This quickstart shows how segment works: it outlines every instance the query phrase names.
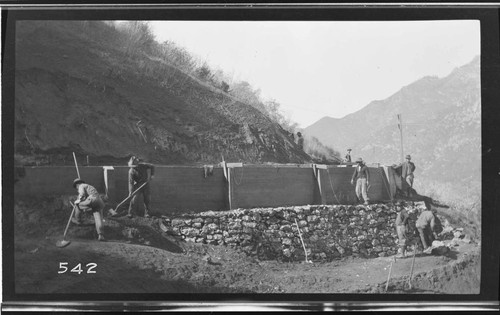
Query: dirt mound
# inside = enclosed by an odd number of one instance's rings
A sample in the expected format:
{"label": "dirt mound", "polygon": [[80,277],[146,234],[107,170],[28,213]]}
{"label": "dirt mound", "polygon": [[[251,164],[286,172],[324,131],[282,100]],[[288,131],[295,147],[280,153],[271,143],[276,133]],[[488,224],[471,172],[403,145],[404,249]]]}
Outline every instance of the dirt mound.
{"label": "dirt mound", "polygon": [[[480,267],[479,245],[459,239],[445,255],[426,255],[419,253],[415,257],[414,274],[411,291],[406,284],[412,265],[412,258],[398,259],[394,262],[394,257],[382,257],[374,259],[365,259],[358,257],[348,257],[330,262],[291,262],[263,261],[249,257],[237,248],[189,242],[165,233],[160,229],[160,218],[106,218],[105,227],[107,242],[96,242],[95,229],[89,215],[84,226],[70,226],[67,239],[72,242],[62,249],[55,246],[56,241],[61,239],[71,209],[66,195],[40,201],[18,202],[15,207],[15,284],[17,293],[251,293],[385,293],[385,286],[390,266],[393,261],[389,293],[444,293],[473,294],[479,292]],[[97,273],[87,273],[92,263],[96,265],[94,269]],[[61,263],[68,268],[64,273]]]}

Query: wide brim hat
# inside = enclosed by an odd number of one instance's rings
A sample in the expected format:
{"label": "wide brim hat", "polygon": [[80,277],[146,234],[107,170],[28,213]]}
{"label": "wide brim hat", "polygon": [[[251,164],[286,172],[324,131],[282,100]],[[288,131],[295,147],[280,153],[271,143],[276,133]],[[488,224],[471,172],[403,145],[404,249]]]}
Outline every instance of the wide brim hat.
{"label": "wide brim hat", "polygon": [[410,155],[406,155],[406,159],[411,159],[411,156]]}
{"label": "wide brim hat", "polygon": [[73,182],[73,186],[75,189],[77,184],[85,183],[82,179],[78,178],[74,180]]}
{"label": "wide brim hat", "polygon": [[129,159],[128,164],[128,166],[131,167],[136,166],[140,160],[140,159],[135,156],[133,156]]}
{"label": "wide brim hat", "polygon": [[353,150],[349,148],[348,150],[347,148],[347,151],[351,151]]}
{"label": "wide brim hat", "polygon": [[363,162],[362,158],[359,158],[354,162],[358,163],[362,163]]}

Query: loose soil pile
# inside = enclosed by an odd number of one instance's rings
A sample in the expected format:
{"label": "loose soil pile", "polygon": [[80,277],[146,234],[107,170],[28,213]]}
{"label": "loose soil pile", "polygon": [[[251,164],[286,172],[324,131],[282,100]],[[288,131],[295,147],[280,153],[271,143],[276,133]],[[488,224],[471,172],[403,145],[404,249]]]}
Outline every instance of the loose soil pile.
{"label": "loose soil pile", "polygon": [[[86,225],[77,227],[71,224],[67,237],[72,243],[63,249],[55,247],[56,241],[62,239],[64,228],[71,210],[66,199],[62,197],[40,203],[42,207],[27,203],[17,203],[15,210],[16,215],[15,234],[15,279],[16,293],[273,293],[384,293],[390,266],[395,260],[387,293],[439,293],[470,294],[479,293],[480,275],[480,246],[474,243],[458,242],[445,256],[416,254],[411,291],[407,284],[413,258],[396,259],[392,257],[383,257],[372,259],[349,257],[329,262],[297,263],[282,263],[275,261],[260,261],[235,248],[189,242],[163,233],[159,227],[160,218],[106,218],[105,227],[108,242],[97,242],[90,215]],[[96,264],[95,273],[87,273],[91,263]],[[79,263],[83,272],[71,271]],[[59,265],[65,262],[68,269],[63,273],[58,273],[65,269]]]}

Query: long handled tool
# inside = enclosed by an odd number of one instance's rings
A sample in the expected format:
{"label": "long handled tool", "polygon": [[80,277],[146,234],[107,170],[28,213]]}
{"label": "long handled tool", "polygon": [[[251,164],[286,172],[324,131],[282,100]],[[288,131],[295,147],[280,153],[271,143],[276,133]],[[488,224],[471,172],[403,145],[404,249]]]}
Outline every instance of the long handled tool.
{"label": "long handled tool", "polygon": [[296,226],[298,231],[301,242],[302,243],[305,254],[305,261],[308,263],[312,263],[309,259],[308,261],[308,257],[306,248],[301,235],[300,229],[299,227],[296,219],[294,219],[295,221]]}
{"label": "long handled tool", "polygon": [[117,205],[115,209],[110,209],[109,211],[112,216],[117,216],[119,213],[117,211],[120,206],[127,202],[139,192],[143,187],[149,183],[149,181],[147,181],[138,188],[131,194],[121,202]]}
{"label": "long handled tool", "polygon": [[391,261],[390,268],[387,281],[386,284],[385,290],[386,292],[388,291],[389,283],[391,277],[393,264],[395,262],[395,258]]}
{"label": "long handled tool", "polygon": [[66,240],[66,235],[72,218],[75,211],[76,207],[77,206],[72,203],[71,204],[73,205],[73,209],[70,216],[64,232],[63,239],[56,242],[56,246],[60,248],[61,248],[65,247],[71,243],[69,240]]}
{"label": "long handled tool", "polygon": [[75,165],[77,172],[78,178],[81,178],[80,175],[78,167],[75,153],[73,151],[73,154]]}
{"label": "long handled tool", "polygon": [[412,285],[411,283],[413,275],[414,265],[415,261],[416,247],[417,246],[413,245],[413,257],[412,262],[410,275],[408,281],[409,288],[410,290],[412,289]]}

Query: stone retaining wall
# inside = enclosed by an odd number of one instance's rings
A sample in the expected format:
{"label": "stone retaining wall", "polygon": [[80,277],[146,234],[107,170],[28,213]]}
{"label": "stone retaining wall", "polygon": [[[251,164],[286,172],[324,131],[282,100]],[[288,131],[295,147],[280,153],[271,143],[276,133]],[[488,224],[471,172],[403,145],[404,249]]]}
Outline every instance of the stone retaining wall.
{"label": "stone retaining wall", "polygon": [[[300,206],[272,208],[241,209],[216,212],[212,211],[194,214],[189,214],[174,218],[163,217],[163,230],[170,234],[180,236],[187,241],[239,247],[248,254],[263,259],[275,259],[283,261],[299,261],[305,258],[304,251],[300,236],[302,237],[310,260],[330,260],[346,256],[381,257],[396,254],[398,247],[395,226],[396,211],[395,206],[383,204],[375,204],[366,206],[330,205]],[[412,224],[408,233],[410,244],[416,238],[414,224],[418,211],[426,207],[422,204],[403,205],[410,213]],[[300,228],[301,236],[297,230],[296,221]]]}

